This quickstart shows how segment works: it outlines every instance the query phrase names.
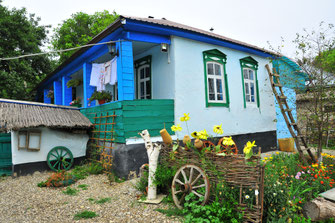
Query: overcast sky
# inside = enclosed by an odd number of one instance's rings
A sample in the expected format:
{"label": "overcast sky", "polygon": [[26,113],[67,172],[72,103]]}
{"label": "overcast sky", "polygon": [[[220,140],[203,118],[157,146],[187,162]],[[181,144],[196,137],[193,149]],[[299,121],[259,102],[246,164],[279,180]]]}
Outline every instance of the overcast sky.
{"label": "overcast sky", "polygon": [[119,14],[142,17],[153,16],[156,18],[160,18],[164,17],[169,20],[181,23],[202,29],[207,30],[213,27],[215,33],[239,40],[262,47],[268,48],[267,40],[275,47],[280,45],[282,37],[286,40],[282,52],[288,56],[295,58],[295,53],[294,45],[291,43],[297,32],[302,32],[303,28],[312,29],[317,29],[320,22],[330,23],[335,24],[335,0],[252,0],[194,0],[190,1],[176,0],[163,1],[155,0],[117,0],[119,1],[111,0],[4,0],[2,4],[10,8],[14,7],[19,8],[26,7],[29,13],[34,13],[41,18],[42,25],[52,25],[53,28],[63,21],[70,17],[74,13],[81,11],[91,14],[97,11],[107,10],[111,11],[115,10]]}

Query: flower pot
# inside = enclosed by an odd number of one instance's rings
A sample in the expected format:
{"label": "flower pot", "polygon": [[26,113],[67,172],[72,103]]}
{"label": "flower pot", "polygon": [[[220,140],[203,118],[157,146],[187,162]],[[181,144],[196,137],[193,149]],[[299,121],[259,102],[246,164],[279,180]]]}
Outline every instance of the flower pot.
{"label": "flower pot", "polygon": [[99,104],[100,105],[106,103],[106,99],[102,99],[98,100]]}

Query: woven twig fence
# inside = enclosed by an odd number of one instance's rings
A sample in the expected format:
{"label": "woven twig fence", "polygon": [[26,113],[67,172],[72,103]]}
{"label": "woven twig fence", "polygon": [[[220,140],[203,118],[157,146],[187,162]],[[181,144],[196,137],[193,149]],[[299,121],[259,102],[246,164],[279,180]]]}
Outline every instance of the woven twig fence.
{"label": "woven twig fence", "polygon": [[[203,155],[191,149],[187,150],[182,149],[178,149],[177,153],[173,153],[171,148],[163,147],[161,151],[160,159],[159,163],[166,163],[170,166],[180,167],[186,164],[192,164],[200,167],[205,171],[210,181],[212,191],[217,187],[214,187],[222,182],[219,182],[223,180],[232,188],[238,188],[239,194],[239,210],[243,210],[244,214],[244,218],[246,222],[262,222],[263,206],[264,184],[264,166],[261,162],[261,156],[254,156],[248,160],[246,160],[243,154],[220,156],[213,152],[205,152]],[[250,191],[256,192],[252,204],[250,204],[250,200],[246,200],[245,193],[247,190],[250,194]],[[211,196],[210,201],[214,200],[214,196]]]}

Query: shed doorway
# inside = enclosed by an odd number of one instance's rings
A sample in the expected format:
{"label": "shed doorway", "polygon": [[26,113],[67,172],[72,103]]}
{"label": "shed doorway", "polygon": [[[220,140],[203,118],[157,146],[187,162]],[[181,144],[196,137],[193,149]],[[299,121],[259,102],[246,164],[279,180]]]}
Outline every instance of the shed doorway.
{"label": "shed doorway", "polygon": [[0,176],[5,175],[11,175],[12,171],[12,162],[11,143],[11,134],[9,133],[0,133]]}

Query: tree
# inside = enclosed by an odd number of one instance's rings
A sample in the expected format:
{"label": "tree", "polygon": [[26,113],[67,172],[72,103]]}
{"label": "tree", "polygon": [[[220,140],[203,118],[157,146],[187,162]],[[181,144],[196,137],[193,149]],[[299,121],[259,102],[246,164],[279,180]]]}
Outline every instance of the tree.
{"label": "tree", "polygon": [[327,28],[324,28],[324,24],[321,22],[319,31],[308,32],[306,29],[303,35],[298,34],[294,42],[297,47],[297,61],[303,72],[308,74],[307,93],[298,95],[301,99],[309,102],[303,107],[304,112],[302,115],[310,122],[314,130],[313,135],[318,148],[317,150],[317,154],[319,162],[322,161],[322,147],[325,141],[325,136],[329,133],[329,129],[334,131],[334,124],[335,112],[334,108],[335,102],[335,82],[334,67],[334,55],[335,37],[334,26],[330,24]]}
{"label": "tree", "polygon": [[[119,15],[114,11],[110,14],[106,9],[102,12],[97,12],[92,15],[87,14],[83,12],[72,14],[71,18],[67,19],[63,23],[58,25],[58,27],[54,29],[54,34],[51,41],[52,47],[56,50],[66,49],[83,45],[87,44],[94,37],[117,19]],[[58,53],[59,57],[59,63],[63,62],[71,56],[75,51],[69,51],[67,52]]]}
{"label": "tree", "polygon": [[[2,5],[0,0],[0,58],[5,58],[17,56],[25,54],[39,53],[42,52],[41,48],[47,39],[47,28],[49,27],[39,25],[40,18],[35,18],[34,14],[27,15],[27,12],[25,8],[19,9],[14,8],[10,9]],[[44,78],[47,73],[51,72],[51,64],[49,59],[45,54],[40,56],[37,56],[11,60],[0,60],[0,98],[23,99],[31,99],[34,97],[30,92],[40,80]]]}

